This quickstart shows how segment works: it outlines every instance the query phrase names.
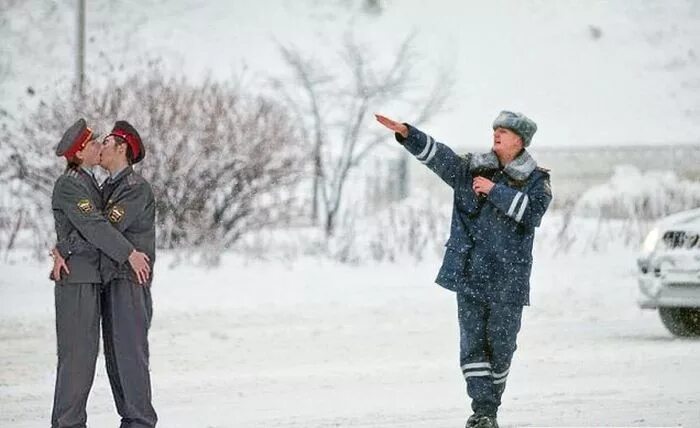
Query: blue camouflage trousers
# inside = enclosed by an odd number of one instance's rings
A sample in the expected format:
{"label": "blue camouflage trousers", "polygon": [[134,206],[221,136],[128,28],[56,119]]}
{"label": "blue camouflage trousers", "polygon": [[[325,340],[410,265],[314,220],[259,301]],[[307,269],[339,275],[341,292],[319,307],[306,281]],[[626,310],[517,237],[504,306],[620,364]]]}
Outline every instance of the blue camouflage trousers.
{"label": "blue camouflage trousers", "polygon": [[510,367],[511,360],[517,347],[516,338],[520,329],[523,306],[518,304],[480,302],[465,294],[457,293],[459,328],[460,326],[460,360],[461,368],[467,384],[467,394],[472,400],[471,409],[477,414],[495,416],[500,405]]}

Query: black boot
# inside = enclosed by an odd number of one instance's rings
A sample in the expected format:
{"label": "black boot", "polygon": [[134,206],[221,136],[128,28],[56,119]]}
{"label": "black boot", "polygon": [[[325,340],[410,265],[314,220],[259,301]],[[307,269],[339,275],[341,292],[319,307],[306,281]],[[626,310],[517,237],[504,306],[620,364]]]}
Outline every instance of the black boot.
{"label": "black boot", "polygon": [[470,426],[468,425],[469,428],[499,428],[497,421],[495,416],[485,416],[481,415],[483,416],[478,416],[473,425]]}
{"label": "black boot", "polygon": [[472,414],[467,420],[465,427],[466,428],[473,428],[481,417],[481,415],[473,414]]}

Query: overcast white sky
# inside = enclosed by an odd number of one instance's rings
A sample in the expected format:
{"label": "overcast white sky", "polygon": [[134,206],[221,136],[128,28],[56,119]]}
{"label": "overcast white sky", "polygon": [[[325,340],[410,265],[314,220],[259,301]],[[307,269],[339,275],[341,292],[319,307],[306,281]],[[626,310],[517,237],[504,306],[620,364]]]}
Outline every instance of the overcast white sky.
{"label": "overcast white sky", "polygon": [[[88,72],[96,72],[105,60],[97,52],[106,51],[111,62],[129,64],[142,55],[161,57],[168,68],[196,79],[208,73],[225,80],[245,62],[253,72],[278,73],[282,67],[273,40],[289,43],[329,59],[329,49],[351,25],[359,36],[387,55],[406,34],[417,32],[416,46],[423,76],[444,64],[453,66],[457,83],[450,111],[428,125],[434,136],[456,146],[489,144],[490,124],[500,109],[514,109],[530,115],[541,127],[532,143],[544,146],[698,143],[700,130],[700,5],[691,1],[504,1],[385,1],[382,14],[370,17],[341,2],[263,0],[257,1],[130,0],[121,2],[88,2]],[[3,64],[10,72],[0,84],[4,107],[12,111],[13,101],[29,84],[43,93],[55,87],[54,82],[71,78],[73,72],[74,0],[41,1],[18,5],[3,14],[3,32],[12,43],[2,48]],[[400,112],[384,111],[410,123],[411,108]]]}

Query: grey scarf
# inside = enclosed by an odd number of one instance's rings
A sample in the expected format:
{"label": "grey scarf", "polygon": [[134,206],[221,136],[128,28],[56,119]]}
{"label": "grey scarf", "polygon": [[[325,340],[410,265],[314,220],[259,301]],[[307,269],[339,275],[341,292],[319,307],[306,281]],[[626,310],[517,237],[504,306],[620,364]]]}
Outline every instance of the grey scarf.
{"label": "grey scarf", "polygon": [[[537,163],[531,156],[527,150],[523,150],[516,158],[506,165],[503,169],[506,174],[513,179],[518,181],[522,181],[528,178],[531,173],[536,169]],[[488,170],[499,169],[500,165],[497,157],[495,153],[492,151],[487,153],[474,153],[469,155],[469,167],[470,171],[481,170]]]}

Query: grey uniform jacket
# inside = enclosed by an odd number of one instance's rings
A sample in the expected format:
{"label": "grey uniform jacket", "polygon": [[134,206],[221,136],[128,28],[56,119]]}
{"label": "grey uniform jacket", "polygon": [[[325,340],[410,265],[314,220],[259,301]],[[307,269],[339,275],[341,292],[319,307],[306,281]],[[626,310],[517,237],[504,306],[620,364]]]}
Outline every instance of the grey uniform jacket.
{"label": "grey uniform jacket", "polygon": [[125,263],[134,247],[105,217],[102,210],[102,199],[97,184],[91,175],[80,169],[69,168],[55,182],[52,197],[52,207],[58,244],[57,249],[67,261],[70,274],[62,274],[61,283],[102,283],[100,267],[102,258],[107,257],[118,263]]}
{"label": "grey uniform jacket", "polygon": [[[102,188],[102,196],[105,203],[104,210],[105,216],[115,229],[138,250],[147,254],[150,259],[152,273],[155,260],[155,200],[151,186],[142,176],[133,171],[132,167],[128,167],[112,179],[107,179]],[[129,264],[119,260],[106,253],[101,256],[101,272],[103,281],[107,282],[117,278],[130,278],[135,280],[135,276]]]}

